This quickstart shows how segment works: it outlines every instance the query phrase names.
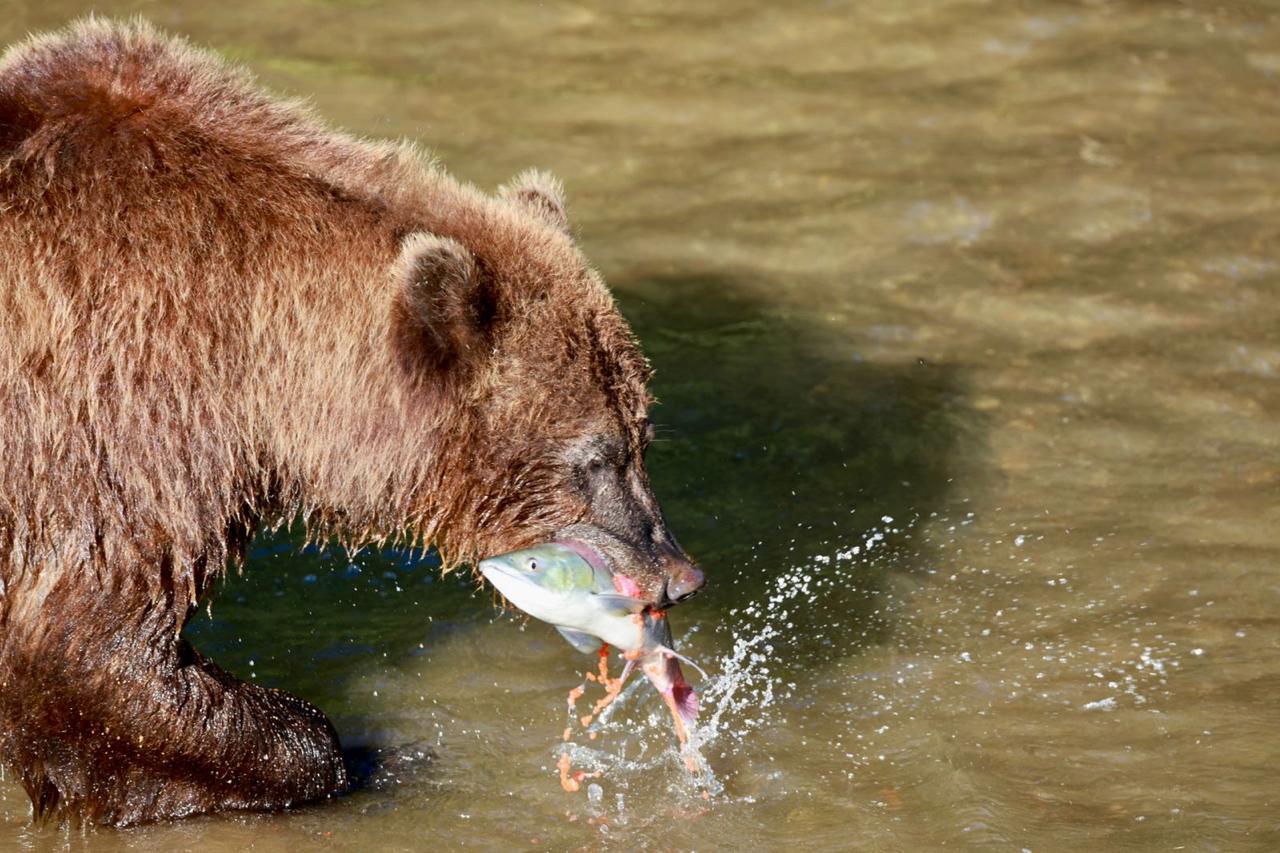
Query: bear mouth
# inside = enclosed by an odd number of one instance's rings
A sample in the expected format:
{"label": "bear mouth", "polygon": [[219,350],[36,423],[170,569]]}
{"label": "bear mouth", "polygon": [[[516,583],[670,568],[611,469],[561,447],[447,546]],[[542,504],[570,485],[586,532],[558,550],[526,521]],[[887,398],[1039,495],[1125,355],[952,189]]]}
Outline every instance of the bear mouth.
{"label": "bear mouth", "polygon": [[579,539],[568,537],[559,537],[553,542],[568,548],[578,554],[595,570],[613,573],[611,563],[603,553],[589,544]]}
{"label": "bear mouth", "polygon": [[[594,570],[607,572],[612,578],[615,588],[620,594],[641,600],[651,605],[655,602],[643,593],[641,585],[634,579],[621,571],[617,565],[616,559],[609,556],[606,551],[577,536],[569,535],[561,535],[556,538],[555,542],[573,551],[583,558]],[[574,527],[562,532],[573,533]]]}

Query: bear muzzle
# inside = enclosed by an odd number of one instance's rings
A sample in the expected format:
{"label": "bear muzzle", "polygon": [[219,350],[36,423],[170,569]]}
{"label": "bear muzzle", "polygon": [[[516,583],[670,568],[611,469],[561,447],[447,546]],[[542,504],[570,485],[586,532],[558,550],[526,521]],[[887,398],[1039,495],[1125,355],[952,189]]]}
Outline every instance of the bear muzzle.
{"label": "bear muzzle", "polygon": [[663,609],[686,600],[696,594],[705,584],[705,574],[685,556],[676,557],[664,557],[662,561],[663,569],[666,580],[663,591],[663,601],[658,605]]}

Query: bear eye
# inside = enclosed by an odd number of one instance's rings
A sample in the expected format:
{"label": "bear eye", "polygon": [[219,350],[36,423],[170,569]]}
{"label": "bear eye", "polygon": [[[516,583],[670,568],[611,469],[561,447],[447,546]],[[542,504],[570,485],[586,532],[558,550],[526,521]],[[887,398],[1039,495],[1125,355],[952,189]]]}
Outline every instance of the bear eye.
{"label": "bear eye", "polygon": [[588,476],[594,480],[602,476],[607,472],[621,472],[629,462],[625,440],[621,438],[602,438],[594,441],[587,447],[581,449],[581,456],[573,463],[576,470]]}

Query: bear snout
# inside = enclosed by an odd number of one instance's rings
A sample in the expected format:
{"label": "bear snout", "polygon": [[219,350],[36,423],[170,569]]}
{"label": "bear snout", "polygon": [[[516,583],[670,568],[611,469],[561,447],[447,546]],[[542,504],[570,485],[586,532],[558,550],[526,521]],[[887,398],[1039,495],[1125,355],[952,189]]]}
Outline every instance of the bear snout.
{"label": "bear snout", "polygon": [[669,557],[663,560],[663,568],[666,579],[664,591],[664,601],[661,606],[665,608],[686,600],[696,594],[705,585],[705,574],[686,557],[676,558]]}

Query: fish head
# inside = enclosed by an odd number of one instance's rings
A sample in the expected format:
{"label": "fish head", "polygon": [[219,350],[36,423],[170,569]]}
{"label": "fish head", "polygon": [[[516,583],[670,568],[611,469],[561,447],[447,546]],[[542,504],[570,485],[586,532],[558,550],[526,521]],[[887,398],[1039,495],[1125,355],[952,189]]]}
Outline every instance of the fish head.
{"label": "fish head", "polygon": [[588,562],[577,549],[569,545],[552,542],[482,560],[478,569],[509,602],[529,615],[560,628],[572,644],[581,649],[589,646],[589,641],[580,635],[588,635],[625,651],[639,648],[643,641],[643,602],[617,592],[613,577],[609,572]]}
{"label": "fish head", "polygon": [[482,575],[512,604],[535,618],[555,624],[563,624],[582,608],[597,584],[597,576],[593,567],[574,550],[558,543],[546,543],[482,560],[478,567]]}

